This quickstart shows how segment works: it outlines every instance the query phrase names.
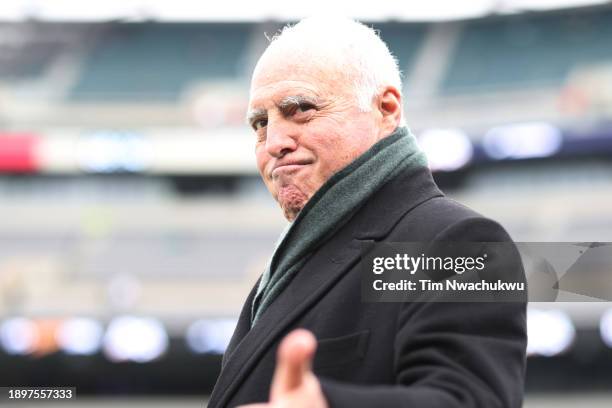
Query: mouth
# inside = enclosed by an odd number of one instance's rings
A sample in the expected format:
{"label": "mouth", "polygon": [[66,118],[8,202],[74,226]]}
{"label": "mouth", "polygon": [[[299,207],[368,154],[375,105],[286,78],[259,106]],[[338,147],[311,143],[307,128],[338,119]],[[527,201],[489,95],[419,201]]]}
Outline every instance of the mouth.
{"label": "mouth", "polygon": [[280,175],[293,173],[309,165],[311,162],[290,162],[276,165],[271,172],[271,176],[273,179],[279,177]]}

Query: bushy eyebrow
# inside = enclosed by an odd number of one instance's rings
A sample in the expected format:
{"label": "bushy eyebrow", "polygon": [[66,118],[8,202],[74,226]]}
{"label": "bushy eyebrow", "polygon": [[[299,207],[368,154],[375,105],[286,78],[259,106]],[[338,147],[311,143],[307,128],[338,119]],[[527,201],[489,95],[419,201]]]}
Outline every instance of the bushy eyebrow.
{"label": "bushy eyebrow", "polygon": [[[298,107],[300,104],[307,103],[312,104],[316,106],[319,102],[317,98],[301,95],[291,95],[283,98],[279,101],[276,105],[281,112],[287,112],[291,108],[297,105]],[[267,118],[267,109],[254,109],[249,111],[248,112],[246,118],[247,122],[251,127],[255,120]]]}
{"label": "bushy eyebrow", "polygon": [[246,121],[249,126],[253,126],[252,125],[255,121],[256,120],[267,117],[267,110],[263,109],[255,109],[247,111]]}
{"label": "bushy eyebrow", "polygon": [[288,96],[282,99],[277,105],[280,110],[284,112],[288,109],[301,104],[306,103],[317,105],[317,100],[314,98],[301,95],[296,95],[294,96]]}

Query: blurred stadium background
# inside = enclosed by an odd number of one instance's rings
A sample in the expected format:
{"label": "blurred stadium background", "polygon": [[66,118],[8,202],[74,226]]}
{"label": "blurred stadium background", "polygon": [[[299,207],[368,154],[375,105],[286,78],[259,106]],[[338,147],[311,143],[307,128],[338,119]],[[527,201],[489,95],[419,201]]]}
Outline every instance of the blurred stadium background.
{"label": "blurred stadium background", "polygon": [[[65,0],[51,2],[2,0],[0,8],[0,385],[76,385],[81,403],[65,406],[201,406],[213,385],[242,301],[263,267],[284,221],[257,175],[253,155],[254,139],[244,122],[250,71],[267,43],[265,35],[308,13],[305,6],[251,5],[229,0],[213,7],[185,2],[137,1],[84,5]],[[433,0],[426,5],[355,3],[352,15],[377,28],[398,59],[405,78],[406,119],[428,155],[437,180],[447,194],[504,224],[516,241],[612,241],[612,7],[605,1],[538,0],[445,2]],[[530,304],[527,407],[612,407],[612,305],[606,302]]]}

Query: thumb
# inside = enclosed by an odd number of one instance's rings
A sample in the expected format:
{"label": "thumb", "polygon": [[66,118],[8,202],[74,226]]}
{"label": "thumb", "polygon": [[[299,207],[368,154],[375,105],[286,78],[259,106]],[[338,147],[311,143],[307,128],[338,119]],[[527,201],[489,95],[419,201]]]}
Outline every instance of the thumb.
{"label": "thumb", "polygon": [[276,367],[271,387],[270,400],[273,401],[285,394],[301,386],[305,375],[311,370],[311,362],[316,349],[316,339],[310,331],[303,329],[297,329],[288,334],[282,341],[278,349]]}

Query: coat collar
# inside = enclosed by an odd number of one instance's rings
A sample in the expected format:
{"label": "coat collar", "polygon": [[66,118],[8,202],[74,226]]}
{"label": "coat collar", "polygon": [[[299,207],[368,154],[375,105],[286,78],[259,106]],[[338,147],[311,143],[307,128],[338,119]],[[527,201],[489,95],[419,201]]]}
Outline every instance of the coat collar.
{"label": "coat collar", "polygon": [[428,168],[422,167],[416,172],[402,172],[378,191],[373,196],[356,215],[351,224],[355,224],[354,237],[361,240],[379,240],[387,236],[402,216],[423,202],[434,197],[443,196],[442,192],[438,189]]}
{"label": "coat collar", "polygon": [[308,310],[348,271],[359,261],[362,241],[376,241],[385,237],[405,214],[424,201],[442,194],[435,184],[428,169],[424,168],[416,173],[407,174],[402,173],[386,184],[356,212],[352,219],[344,226],[306,262],[303,268],[250,330],[250,305],[256,290],[257,284],[250,293],[241,312],[236,330],[231,340],[223,360],[222,369],[210,399],[208,406],[212,408],[225,406],[267,350],[280,339],[295,322]]}

